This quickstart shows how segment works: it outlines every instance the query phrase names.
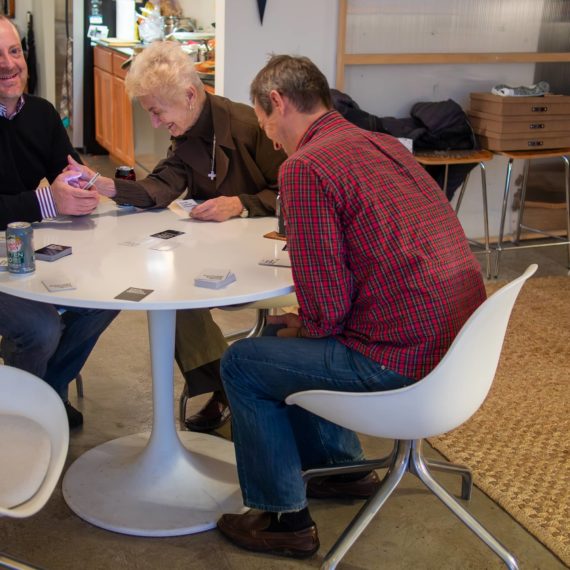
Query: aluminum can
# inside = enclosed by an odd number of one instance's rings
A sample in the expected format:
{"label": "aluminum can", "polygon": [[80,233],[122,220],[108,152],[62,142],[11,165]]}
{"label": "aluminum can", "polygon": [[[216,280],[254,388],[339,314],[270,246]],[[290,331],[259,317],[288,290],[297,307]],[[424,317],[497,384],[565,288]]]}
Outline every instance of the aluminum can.
{"label": "aluminum can", "polygon": [[132,180],[134,181],[136,180],[136,176],[134,168],[127,166],[118,166],[115,173],[115,178],[118,179]]}
{"label": "aluminum can", "polygon": [[33,230],[31,224],[27,222],[16,222],[8,224],[6,231],[6,242],[8,271],[11,273],[23,274],[35,271],[35,263],[33,239]]}

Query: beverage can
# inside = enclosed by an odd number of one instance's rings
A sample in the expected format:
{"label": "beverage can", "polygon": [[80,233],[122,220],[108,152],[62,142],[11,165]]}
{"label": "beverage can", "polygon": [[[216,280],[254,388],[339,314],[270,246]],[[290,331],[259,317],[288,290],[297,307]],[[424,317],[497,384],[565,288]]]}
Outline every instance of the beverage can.
{"label": "beverage can", "polygon": [[136,179],[135,169],[129,166],[124,165],[116,168],[115,177],[117,179],[131,180],[135,181]]}
{"label": "beverage can", "polygon": [[33,239],[33,230],[31,224],[27,222],[15,222],[8,224],[6,231],[6,243],[8,272],[22,274],[35,271],[35,261]]}

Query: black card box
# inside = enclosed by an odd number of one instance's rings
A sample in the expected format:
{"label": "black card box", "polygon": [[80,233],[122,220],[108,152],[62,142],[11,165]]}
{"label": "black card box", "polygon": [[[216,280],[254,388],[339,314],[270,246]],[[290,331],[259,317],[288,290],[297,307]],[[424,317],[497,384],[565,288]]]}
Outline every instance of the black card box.
{"label": "black card box", "polygon": [[43,261],[54,261],[60,258],[71,254],[72,250],[71,246],[68,246],[56,244],[50,244],[35,251],[35,259]]}

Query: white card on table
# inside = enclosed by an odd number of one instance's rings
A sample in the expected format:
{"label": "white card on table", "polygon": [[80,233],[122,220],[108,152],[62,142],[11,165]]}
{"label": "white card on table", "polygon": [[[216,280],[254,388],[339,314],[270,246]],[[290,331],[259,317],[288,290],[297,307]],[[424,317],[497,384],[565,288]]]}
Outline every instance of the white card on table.
{"label": "white card on table", "polygon": [[49,292],[56,292],[68,290],[74,290],[77,288],[73,283],[67,276],[63,275],[53,276],[42,280],[43,284]]}

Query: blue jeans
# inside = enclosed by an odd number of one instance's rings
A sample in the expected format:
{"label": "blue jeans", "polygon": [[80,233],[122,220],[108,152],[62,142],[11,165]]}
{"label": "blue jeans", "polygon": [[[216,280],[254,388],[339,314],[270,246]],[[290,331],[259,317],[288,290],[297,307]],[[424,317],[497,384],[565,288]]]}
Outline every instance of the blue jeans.
{"label": "blue jeans", "polygon": [[61,307],[66,310],[61,316],[57,306],[24,299],[0,293],[0,334],[2,338],[0,353],[6,364],[28,371],[43,379],[55,389],[63,399],[67,399],[68,384],[78,375],[100,335],[116,316],[118,311],[87,309],[72,307]]}
{"label": "blue jeans", "polygon": [[297,511],[307,506],[305,486],[302,477],[302,471],[311,468],[340,464],[363,459],[363,452],[356,434],[295,406],[288,406],[284,401],[288,395],[302,390],[323,389],[360,392],[391,390],[411,384],[415,381],[389,370],[332,338],[315,339],[264,337],[240,340],[231,346],[222,358],[221,373],[232,412],[232,432],[235,445],[239,478],[245,505],[270,512],[288,512]]}

